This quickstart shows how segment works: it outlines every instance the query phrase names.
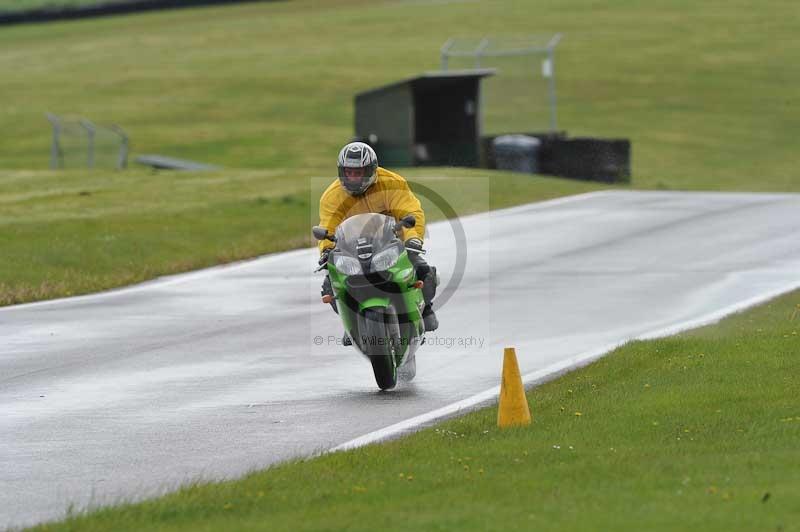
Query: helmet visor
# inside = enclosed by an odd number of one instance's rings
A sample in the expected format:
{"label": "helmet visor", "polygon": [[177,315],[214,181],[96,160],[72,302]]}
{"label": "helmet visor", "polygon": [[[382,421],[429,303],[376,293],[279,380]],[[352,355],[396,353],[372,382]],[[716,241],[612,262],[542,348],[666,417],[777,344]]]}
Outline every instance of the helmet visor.
{"label": "helmet visor", "polygon": [[348,192],[355,194],[361,194],[374,182],[375,178],[376,165],[372,165],[365,167],[359,166],[347,167],[339,167],[339,177],[342,184]]}
{"label": "helmet visor", "polygon": [[367,168],[361,167],[344,167],[342,170],[344,180],[349,184],[354,185],[360,185],[367,176]]}

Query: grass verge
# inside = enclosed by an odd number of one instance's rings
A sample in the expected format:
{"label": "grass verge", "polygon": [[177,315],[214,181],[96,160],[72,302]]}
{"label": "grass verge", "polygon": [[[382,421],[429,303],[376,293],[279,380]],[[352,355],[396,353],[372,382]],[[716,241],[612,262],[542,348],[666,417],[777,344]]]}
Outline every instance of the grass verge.
{"label": "grass verge", "polygon": [[800,410],[797,403],[800,366],[800,290],[716,324],[660,340],[630,343],[591,365],[533,389],[528,394],[535,423],[530,427],[500,431],[495,426],[496,408],[488,408],[389,443],[280,465],[237,481],[193,486],[157,500],[105,509],[34,530],[411,530],[705,530],[795,530],[800,519],[800,446]]}
{"label": "grass verge", "polygon": [[[319,193],[311,190],[315,174],[308,171],[238,171],[211,174],[124,172],[111,173],[59,172],[9,172],[0,176],[0,305],[87,293],[266,253],[313,245],[309,229],[316,221]],[[533,178],[529,176],[464,169],[418,169],[404,172],[409,179],[436,189],[461,214],[600,189],[598,185],[560,179]],[[486,194],[464,194],[464,180],[484,181]],[[425,205],[431,219],[438,219],[435,208]]]}

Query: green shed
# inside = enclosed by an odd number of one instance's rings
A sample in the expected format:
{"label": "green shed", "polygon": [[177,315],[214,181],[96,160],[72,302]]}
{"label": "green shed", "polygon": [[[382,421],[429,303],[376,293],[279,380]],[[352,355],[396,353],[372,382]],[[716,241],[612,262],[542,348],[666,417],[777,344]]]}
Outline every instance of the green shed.
{"label": "green shed", "polygon": [[382,166],[410,166],[425,165],[474,167],[480,164],[481,115],[480,110],[480,80],[495,73],[490,69],[431,72],[359,93],[355,98],[355,124],[356,136],[373,147]]}

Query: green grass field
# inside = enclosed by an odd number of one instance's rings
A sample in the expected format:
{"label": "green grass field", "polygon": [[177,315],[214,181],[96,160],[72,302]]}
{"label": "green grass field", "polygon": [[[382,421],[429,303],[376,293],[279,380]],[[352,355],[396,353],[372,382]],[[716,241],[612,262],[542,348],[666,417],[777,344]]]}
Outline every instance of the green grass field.
{"label": "green grass field", "polygon": [[339,146],[352,135],[352,96],[358,91],[439,67],[438,49],[449,36],[564,32],[564,40],[558,51],[559,124],[572,134],[632,138],[635,187],[747,190],[797,190],[792,89],[800,80],[800,70],[791,67],[800,50],[800,41],[794,38],[794,1],[772,0],[756,10],[751,2],[615,1],[602,5],[586,0],[559,1],[501,0],[486,2],[296,0],[8,28],[0,32],[0,68],[5,74],[0,90],[0,130],[14,134],[0,136],[0,167],[14,170],[47,167],[49,132],[44,112],[84,115],[99,123],[119,123],[130,133],[136,153],[156,152],[234,167],[329,168]]}
{"label": "green grass field", "polygon": [[528,427],[501,431],[496,428],[496,408],[488,408],[389,443],[280,465],[233,482],[194,486],[156,500],[105,510],[40,527],[36,530],[157,530],[161,531],[246,530],[587,530],[676,531],[798,530],[800,519],[800,446],[799,384],[800,290],[714,325],[661,340],[630,343],[595,363],[528,392],[534,423]]}

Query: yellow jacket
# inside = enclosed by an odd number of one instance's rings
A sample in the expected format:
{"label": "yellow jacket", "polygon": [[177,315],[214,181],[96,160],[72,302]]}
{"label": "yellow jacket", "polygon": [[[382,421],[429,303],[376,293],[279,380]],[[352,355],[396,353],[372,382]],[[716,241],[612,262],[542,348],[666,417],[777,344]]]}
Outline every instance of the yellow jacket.
{"label": "yellow jacket", "polygon": [[[328,229],[331,235],[342,221],[357,214],[378,213],[394,217],[397,221],[410,214],[416,218],[416,227],[403,230],[403,241],[412,238],[423,239],[425,227],[425,217],[420,203],[409,187],[407,181],[401,176],[378,166],[376,180],[363,195],[355,196],[348,193],[337,179],[328,187],[321,197],[319,209],[320,225]],[[328,240],[322,240],[319,244],[320,253],[327,248],[334,247],[334,243]]]}

